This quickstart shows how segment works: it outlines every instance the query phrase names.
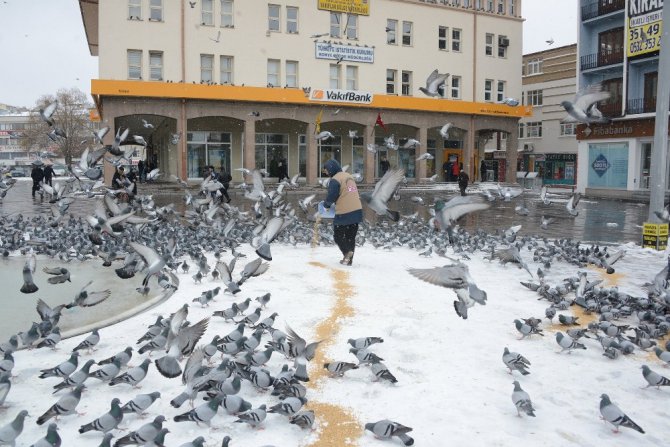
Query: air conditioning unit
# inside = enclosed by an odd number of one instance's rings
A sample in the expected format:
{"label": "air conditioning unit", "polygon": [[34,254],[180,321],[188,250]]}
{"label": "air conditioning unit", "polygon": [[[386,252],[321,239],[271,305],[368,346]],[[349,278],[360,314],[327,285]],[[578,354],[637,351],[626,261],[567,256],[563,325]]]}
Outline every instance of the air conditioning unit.
{"label": "air conditioning unit", "polygon": [[498,44],[502,47],[508,47],[509,45],[509,39],[505,37],[499,37]]}
{"label": "air conditioning unit", "polygon": [[533,152],[534,150],[534,144],[530,143],[524,143],[523,146],[523,151],[526,152]]}

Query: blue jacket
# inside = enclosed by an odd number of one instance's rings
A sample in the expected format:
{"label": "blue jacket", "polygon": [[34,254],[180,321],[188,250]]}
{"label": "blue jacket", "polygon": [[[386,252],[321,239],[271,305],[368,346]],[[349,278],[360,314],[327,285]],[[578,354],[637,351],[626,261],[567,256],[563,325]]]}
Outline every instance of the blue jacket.
{"label": "blue jacket", "polygon": [[[341,184],[332,177],[342,170],[339,164],[336,160],[330,159],[323,165],[328,174],[331,178],[328,185],[328,193],[326,198],[324,201],[324,207],[329,208],[337,201],[340,195]],[[333,223],[334,226],[347,225],[363,222],[363,213],[361,208],[357,210],[343,214],[336,214]]]}

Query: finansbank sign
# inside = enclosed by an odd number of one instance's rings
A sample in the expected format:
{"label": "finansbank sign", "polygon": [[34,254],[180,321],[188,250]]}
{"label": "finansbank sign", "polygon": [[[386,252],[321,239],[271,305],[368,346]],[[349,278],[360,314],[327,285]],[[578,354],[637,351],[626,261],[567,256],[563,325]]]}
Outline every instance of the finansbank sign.
{"label": "finansbank sign", "polygon": [[333,102],[361,104],[368,104],[372,102],[373,94],[369,92],[364,92],[353,90],[327,89],[313,89],[310,93],[310,100],[314,101],[329,102]]}

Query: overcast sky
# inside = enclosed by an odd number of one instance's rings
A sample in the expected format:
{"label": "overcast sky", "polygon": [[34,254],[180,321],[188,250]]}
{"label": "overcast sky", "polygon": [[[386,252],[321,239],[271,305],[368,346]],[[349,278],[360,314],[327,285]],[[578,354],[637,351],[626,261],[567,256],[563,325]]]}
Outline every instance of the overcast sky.
{"label": "overcast sky", "polygon": [[[97,78],[97,58],[90,56],[77,0],[0,0],[0,47],[2,51],[2,63],[0,67],[0,102],[15,106],[34,107],[36,100],[43,94],[54,94],[58,89],[75,87],[90,94],[90,79]],[[553,38],[555,47],[575,43],[577,31],[577,0],[523,0],[522,14],[525,18],[523,52],[527,53],[548,49],[546,41]]]}

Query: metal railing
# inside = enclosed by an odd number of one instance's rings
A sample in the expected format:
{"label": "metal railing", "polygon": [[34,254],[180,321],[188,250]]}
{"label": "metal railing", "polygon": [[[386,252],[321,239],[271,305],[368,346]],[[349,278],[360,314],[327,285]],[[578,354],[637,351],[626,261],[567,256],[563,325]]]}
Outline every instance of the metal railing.
{"label": "metal railing", "polygon": [[621,100],[616,102],[606,103],[605,104],[601,103],[598,104],[598,108],[604,117],[613,118],[622,116],[622,104]]}
{"label": "metal railing", "polygon": [[626,114],[656,113],[656,97],[651,98],[646,98],[628,99],[627,101]]}
{"label": "metal railing", "polygon": [[595,0],[581,7],[581,15],[582,21],[591,19],[600,16],[625,9],[625,0]]}
{"label": "metal railing", "polygon": [[580,69],[584,70],[611,65],[623,62],[624,54],[624,48],[619,48],[619,49],[607,51],[599,51],[601,52],[585,55],[580,57]]}

